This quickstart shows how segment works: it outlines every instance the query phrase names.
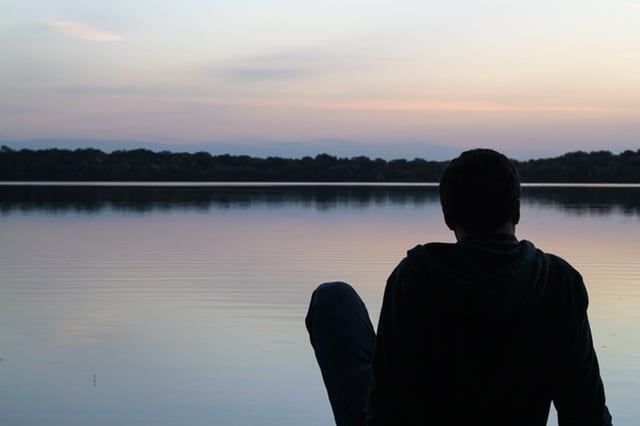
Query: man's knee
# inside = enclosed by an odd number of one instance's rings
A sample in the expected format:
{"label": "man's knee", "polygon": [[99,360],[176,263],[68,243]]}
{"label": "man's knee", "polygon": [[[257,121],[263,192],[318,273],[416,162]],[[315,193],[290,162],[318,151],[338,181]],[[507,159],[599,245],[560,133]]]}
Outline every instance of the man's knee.
{"label": "man's knee", "polygon": [[351,285],[345,282],[339,281],[335,281],[333,282],[326,282],[319,285],[314,291],[312,295],[312,303],[324,303],[328,301],[335,301],[338,297],[339,299],[357,296],[357,294]]}
{"label": "man's knee", "polygon": [[319,317],[325,319],[331,318],[337,316],[344,315],[340,311],[351,305],[354,301],[359,299],[359,297],[354,289],[349,284],[339,281],[333,282],[326,282],[319,285],[312,294],[307,314],[305,320],[307,328],[310,329],[313,318]]}

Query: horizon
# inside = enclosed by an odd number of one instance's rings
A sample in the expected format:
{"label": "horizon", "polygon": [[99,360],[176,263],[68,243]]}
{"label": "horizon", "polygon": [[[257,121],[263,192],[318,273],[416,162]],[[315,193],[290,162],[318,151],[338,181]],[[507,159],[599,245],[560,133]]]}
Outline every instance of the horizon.
{"label": "horizon", "polygon": [[440,158],[476,146],[487,146],[515,158],[541,158],[579,150],[587,151],[636,149],[640,144],[640,56],[635,40],[640,39],[640,0],[617,0],[601,3],[534,1],[519,2],[458,0],[453,2],[401,0],[392,4],[381,1],[322,2],[275,0],[239,4],[221,1],[204,4],[191,0],[175,4],[159,4],[150,0],[110,2],[100,6],[76,0],[13,0],[0,20],[6,36],[1,39],[3,77],[0,81],[0,141],[100,141],[132,147],[134,143],[189,147],[228,145],[228,149],[285,156],[308,150],[377,153]]}
{"label": "horizon", "polygon": [[[9,141],[0,141],[0,147],[6,147],[14,151],[25,149],[37,151],[41,150],[56,149],[72,151],[76,150],[95,149],[108,154],[119,151],[147,150],[154,153],[167,152],[174,154],[190,154],[205,152],[213,156],[247,156],[260,159],[272,158],[297,159],[327,155],[340,159],[351,159],[359,157],[365,157],[372,160],[381,159],[385,161],[402,160],[422,160],[440,162],[449,161],[457,157],[463,150],[453,152],[450,156],[446,155],[447,147],[434,147],[440,151],[434,156],[409,155],[405,156],[381,155],[371,155],[361,151],[349,151],[362,148],[363,144],[347,144],[346,149],[343,145],[341,152],[335,153],[330,150],[320,151],[312,151],[319,145],[309,144],[305,145],[301,144],[296,145],[297,154],[291,155],[281,153],[278,144],[260,146],[245,144],[231,144],[227,143],[203,145],[167,145],[150,143],[126,141],[95,141],[94,145],[79,144],[86,141],[53,140],[45,139],[43,140]],[[617,151],[604,149],[594,150],[579,150],[567,151],[551,155],[525,158],[512,156],[507,156],[512,160],[519,162],[546,160],[556,159],[570,154],[583,153],[588,155],[600,152],[607,152],[615,156],[619,155],[626,151],[640,152],[640,148],[631,150],[627,149]],[[376,152],[389,154],[384,147],[381,151]],[[61,142],[61,145],[55,145],[54,142]],[[279,145],[285,145],[290,144],[285,142]],[[471,147],[471,149],[484,147]],[[344,145],[344,140],[339,142]],[[364,145],[370,147],[373,145]]]}

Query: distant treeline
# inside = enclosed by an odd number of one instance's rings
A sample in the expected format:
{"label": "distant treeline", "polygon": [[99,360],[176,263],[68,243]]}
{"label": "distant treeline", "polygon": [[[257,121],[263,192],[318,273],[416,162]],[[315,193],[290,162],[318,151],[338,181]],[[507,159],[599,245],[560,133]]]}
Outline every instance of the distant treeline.
{"label": "distant treeline", "polygon": [[[252,181],[309,182],[437,182],[447,161],[431,161],[418,158],[411,160],[399,159],[393,160],[373,159],[363,156],[348,158],[340,158],[326,154],[294,159],[277,157],[257,158],[248,156],[212,155],[206,152],[188,153],[155,152],[144,149],[137,149],[108,153],[95,149],[55,149],[33,150],[27,149],[15,150],[4,146],[0,148],[0,181],[231,181],[248,182]],[[608,151],[568,153],[555,158],[520,161],[514,161],[524,182],[565,182],[640,183],[640,150],[614,154]]]}

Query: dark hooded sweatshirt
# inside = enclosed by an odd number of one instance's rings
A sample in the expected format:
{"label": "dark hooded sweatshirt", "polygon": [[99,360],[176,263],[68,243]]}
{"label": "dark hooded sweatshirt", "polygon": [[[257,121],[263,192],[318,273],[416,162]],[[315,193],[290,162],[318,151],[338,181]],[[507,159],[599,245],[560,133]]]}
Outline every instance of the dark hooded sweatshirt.
{"label": "dark hooded sweatshirt", "polygon": [[559,425],[611,425],[611,418],[605,404],[605,396],[587,317],[587,294],[581,275],[560,257],[541,252],[529,241],[518,242],[513,237],[490,243],[461,242],[456,244],[432,243],[415,247],[388,278],[378,327],[367,421],[368,425],[474,425],[483,424],[519,426],[546,424],[552,400],[558,412]]}

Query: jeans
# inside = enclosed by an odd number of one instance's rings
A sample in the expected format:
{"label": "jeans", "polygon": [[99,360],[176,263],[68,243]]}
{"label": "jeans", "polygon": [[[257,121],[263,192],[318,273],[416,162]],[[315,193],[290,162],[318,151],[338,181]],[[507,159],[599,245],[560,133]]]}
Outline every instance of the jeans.
{"label": "jeans", "polygon": [[330,282],[322,284],[313,292],[305,322],[315,354],[324,382],[337,426],[351,426],[364,424],[366,414],[372,359],[375,343],[375,333],[365,305],[354,289],[350,285],[343,282]]}

